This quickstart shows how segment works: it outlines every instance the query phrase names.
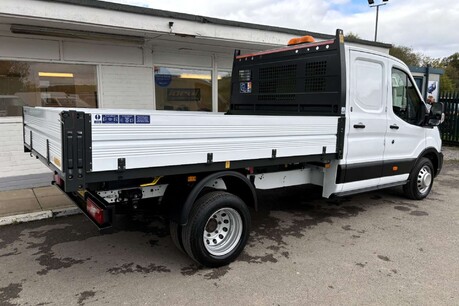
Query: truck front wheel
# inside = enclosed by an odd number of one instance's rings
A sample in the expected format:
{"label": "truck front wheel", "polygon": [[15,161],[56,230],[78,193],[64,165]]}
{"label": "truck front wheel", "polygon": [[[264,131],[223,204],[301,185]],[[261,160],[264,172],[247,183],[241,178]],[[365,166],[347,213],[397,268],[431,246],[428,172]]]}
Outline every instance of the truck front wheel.
{"label": "truck front wheel", "polygon": [[204,195],[196,201],[190,214],[188,224],[182,227],[182,240],[183,246],[188,255],[198,263],[208,267],[217,267],[226,265],[235,260],[245,247],[249,235],[250,225],[250,213],[245,203],[237,196],[224,191],[214,191]]}
{"label": "truck front wheel", "polygon": [[408,183],[403,186],[404,193],[408,198],[416,200],[420,200],[426,197],[430,192],[433,184],[434,174],[434,168],[432,162],[427,158],[422,157],[419,161],[415,166],[412,171],[410,175],[410,179]]}

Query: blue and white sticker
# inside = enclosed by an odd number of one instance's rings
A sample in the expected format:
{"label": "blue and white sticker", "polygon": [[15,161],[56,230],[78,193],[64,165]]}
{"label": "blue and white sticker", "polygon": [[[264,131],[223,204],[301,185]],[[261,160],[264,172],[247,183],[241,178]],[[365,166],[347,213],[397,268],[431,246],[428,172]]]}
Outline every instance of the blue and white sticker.
{"label": "blue and white sticker", "polygon": [[117,115],[112,115],[110,115],[106,114],[102,115],[102,123],[105,124],[114,124],[118,123],[119,120],[119,116]]}
{"label": "blue and white sticker", "polygon": [[102,122],[102,116],[99,114],[95,114],[94,117],[94,124],[101,124]]}
{"label": "blue and white sticker", "polygon": [[150,115],[137,115],[136,114],[135,119],[136,124],[150,124]]}
{"label": "blue and white sticker", "polygon": [[245,93],[243,94],[252,93],[252,82],[240,82],[240,93]]}
{"label": "blue and white sticker", "polygon": [[134,124],[135,116],[133,115],[119,115],[119,123],[122,124]]}
{"label": "blue and white sticker", "polygon": [[113,114],[97,114],[93,115],[93,123],[96,124],[150,124],[150,115],[133,115],[121,114],[117,115]]}

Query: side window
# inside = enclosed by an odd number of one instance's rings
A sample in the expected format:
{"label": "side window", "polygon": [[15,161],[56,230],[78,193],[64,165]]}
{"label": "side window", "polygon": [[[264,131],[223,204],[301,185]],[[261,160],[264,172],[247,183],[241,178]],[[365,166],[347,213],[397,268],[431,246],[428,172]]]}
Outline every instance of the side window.
{"label": "side window", "polygon": [[356,92],[356,102],[364,111],[371,112],[381,112],[383,105],[383,66],[379,63],[362,60],[357,60],[355,65],[356,69],[356,82],[355,86]]}
{"label": "side window", "polygon": [[415,86],[411,81],[407,74],[399,69],[393,68],[392,71],[392,105],[394,114],[408,123],[415,125],[420,125],[424,118],[424,105],[417,93]]}

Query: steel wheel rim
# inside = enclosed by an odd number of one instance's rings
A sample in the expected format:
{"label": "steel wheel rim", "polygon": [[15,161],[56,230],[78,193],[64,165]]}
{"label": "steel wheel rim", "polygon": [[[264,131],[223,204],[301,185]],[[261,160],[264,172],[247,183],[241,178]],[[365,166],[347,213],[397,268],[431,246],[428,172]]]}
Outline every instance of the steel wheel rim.
{"label": "steel wheel rim", "polygon": [[234,208],[222,208],[213,213],[207,221],[203,232],[204,245],[207,251],[214,256],[223,256],[229,253],[236,248],[242,236],[243,226],[242,219],[239,213]]}
{"label": "steel wheel rim", "polygon": [[417,186],[418,190],[421,194],[425,194],[429,189],[431,185],[432,181],[432,175],[430,167],[426,166],[423,166],[419,172],[417,176]]}

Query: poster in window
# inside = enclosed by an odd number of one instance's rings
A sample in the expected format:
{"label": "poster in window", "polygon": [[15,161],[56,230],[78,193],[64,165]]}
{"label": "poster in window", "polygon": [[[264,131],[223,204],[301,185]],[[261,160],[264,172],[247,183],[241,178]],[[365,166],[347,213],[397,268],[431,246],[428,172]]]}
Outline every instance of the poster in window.
{"label": "poster in window", "polygon": [[427,102],[432,103],[437,102],[439,98],[439,90],[438,81],[429,81],[428,85],[427,96]]}

